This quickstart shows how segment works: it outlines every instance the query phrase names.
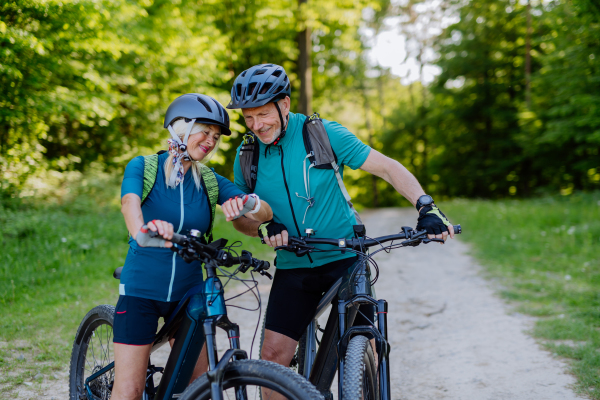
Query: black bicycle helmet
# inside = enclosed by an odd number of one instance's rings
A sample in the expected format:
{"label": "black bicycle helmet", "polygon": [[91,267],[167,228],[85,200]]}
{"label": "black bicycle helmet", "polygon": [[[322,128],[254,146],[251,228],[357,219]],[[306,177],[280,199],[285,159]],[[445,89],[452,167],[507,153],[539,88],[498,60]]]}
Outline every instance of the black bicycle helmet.
{"label": "black bicycle helmet", "polygon": [[223,106],[213,98],[206,95],[194,93],[188,93],[180,96],[173,101],[167,109],[164,121],[164,128],[168,128],[172,123],[179,119],[183,118],[187,120],[195,120],[195,122],[216,125],[221,128],[221,134],[228,136],[231,135],[229,115]]}
{"label": "black bicycle helmet", "polygon": [[287,75],[283,67],[275,64],[260,64],[247,69],[238,76],[235,81],[231,91],[231,100],[227,107],[228,109],[249,108],[262,106],[270,102],[275,102],[286,97],[291,95],[291,86]]}

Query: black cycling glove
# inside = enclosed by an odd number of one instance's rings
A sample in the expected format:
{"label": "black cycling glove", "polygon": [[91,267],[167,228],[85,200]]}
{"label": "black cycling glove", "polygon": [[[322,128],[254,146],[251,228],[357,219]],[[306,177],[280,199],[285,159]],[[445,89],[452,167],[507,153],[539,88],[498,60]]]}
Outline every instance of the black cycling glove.
{"label": "black cycling glove", "polygon": [[446,217],[437,207],[438,206],[432,205],[434,206],[425,206],[420,210],[419,215],[418,221],[416,229],[419,231],[426,230],[428,234],[432,234],[436,235],[441,234],[444,232],[448,232],[448,227],[450,223]]}
{"label": "black cycling glove", "polygon": [[273,222],[275,221],[271,220],[263,223],[258,227],[258,234],[261,239],[261,243],[265,244],[264,238],[265,236],[269,238],[278,234],[281,234],[282,231],[288,231],[284,224]]}

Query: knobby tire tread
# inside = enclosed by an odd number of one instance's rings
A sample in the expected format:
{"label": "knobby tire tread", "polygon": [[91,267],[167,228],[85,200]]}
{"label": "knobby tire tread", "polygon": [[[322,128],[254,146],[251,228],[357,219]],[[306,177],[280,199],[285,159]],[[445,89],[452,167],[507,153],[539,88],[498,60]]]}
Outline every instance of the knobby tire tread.
{"label": "knobby tire tread", "polygon": [[[242,360],[232,362],[227,365],[224,373],[223,384],[224,389],[236,386],[240,384],[240,379],[244,380],[246,385],[264,384],[268,383],[276,387],[283,388],[288,392],[290,400],[323,400],[323,397],[318,390],[303,377],[290,370],[290,369],[274,363],[262,360]],[[180,400],[205,400],[210,399],[210,385],[206,375],[202,375],[191,384],[181,395]]]}
{"label": "knobby tire tread", "polygon": [[346,352],[344,365],[343,400],[363,400],[363,389],[366,383],[370,388],[371,395],[364,400],[373,400],[378,399],[378,392],[377,373],[375,365],[375,359],[370,341],[367,337],[359,335],[352,338],[349,343]]}

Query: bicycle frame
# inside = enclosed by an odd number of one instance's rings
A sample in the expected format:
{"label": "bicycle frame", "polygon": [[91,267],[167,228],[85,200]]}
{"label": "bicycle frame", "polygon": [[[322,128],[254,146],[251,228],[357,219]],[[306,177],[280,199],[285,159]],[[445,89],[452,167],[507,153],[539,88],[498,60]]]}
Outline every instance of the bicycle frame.
{"label": "bicycle frame", "polygon": [[[389,359],[390,346],[387,340],[387,312],[388,306],[386,300],[375,300],[376,295],[374,289],[370,284],[371,276],[366,258],[360,257],[323,297],[308,328],[304,361],[304,370],[302,374],[323,393],[328,393],[332,384],[337,370],[338,372],[338,393],[341,400],[344,375],[344,362],[343,357],[339,358],[338,354],[344,355],[350,339],[357,334],[369,334],[374,337],[379,358],[378,367],[380,399],[391,400],[390,390]],[[363,304],[370,304],[376,306],[377,312],[377,326],[352,326],[357,313],[357,307]],[[329,304],[332,306],[321,341],[318,351],[316,351],[316,331],[318,318],[322,315]],[[338,299],[335,303],[336,294]]]}
{"label": "bicycle frame", "polygon": [[[247,359],[247,353],[240,349],[239,326],[228,320],[222,283],[214,272],[217,266],[216,260],[206,264],[207,278],[203,283],[194,287],[188,291],[170,318],[156,335],[151,351],[151,354],[175,337],[175,342],[165,367],[161,381],[155,392],[151,376],[162,369],[149,365],[143,400],[169,400],[178,398],[188,385],[202,348],[206,342],[207,347],[209,370],[207,374],[211,387],[211,398],[217,400],[223,399],[222,390],[223,371],[229,361]],[[216,327],[226,330],[229,339],[230,349],[226,351],[222,358],[218,359],[216,343]],[[112,369],[115,361],[90,376],[84,381],[88,400],[94,400],[90,387],[90,383]],[[244,388],[236,388],[236,399],[246,399]]]}

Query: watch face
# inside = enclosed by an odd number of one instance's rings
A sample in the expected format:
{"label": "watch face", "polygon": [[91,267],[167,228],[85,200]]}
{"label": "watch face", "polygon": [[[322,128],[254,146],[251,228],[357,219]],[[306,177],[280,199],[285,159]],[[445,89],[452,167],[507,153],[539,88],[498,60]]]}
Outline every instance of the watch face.
{"label": "watch face", "polygon": [[419,198],[419,202],[422,206],[429,205],[433,203],[433,200],[431,196],[427,195],[424,195]]}

